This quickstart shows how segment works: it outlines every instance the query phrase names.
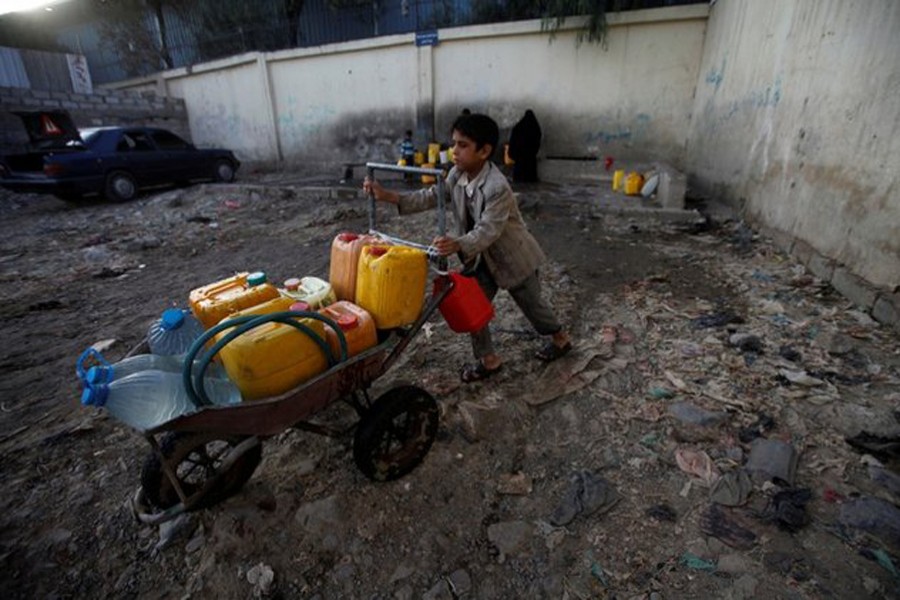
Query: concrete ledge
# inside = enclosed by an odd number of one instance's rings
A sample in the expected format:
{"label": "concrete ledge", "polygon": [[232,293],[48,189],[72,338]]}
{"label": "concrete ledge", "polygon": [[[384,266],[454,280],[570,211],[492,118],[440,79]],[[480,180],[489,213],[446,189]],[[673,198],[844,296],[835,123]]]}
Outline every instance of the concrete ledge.
{"label": "concrete ledge", "polygon": [[875,301],[872,311],[872,315],[877,321],[890,326],[900,331],[900,293],[895,293],[888,294],[881,294]]}
{"label": "concrete ledge", "polygon": [[[787,254],[793,254],[793,248],[796,241],[794,237],[780,229],[776,229],[765,226],[761,226],[759,232],[771,239],[776,246]],[[807,245],[811,253],[812,248]]]}
{"label": "concrete ledge", "polygon": [[595,218],[601,215],[613,215],[647,221],[654,221],[671,224],[693,224],[704,223],[706,219],[696,210],[686,210],[667,208],[604,206],[591,206],[590,215]]}
{"label": "concrete ledge", "polygon": [[842,294],[860,307],[867,309],[872,308],[875,304],[879,291],[863,279],[855,275],[843,266],[839,266],[834,268],[831,284]]}
{"label": "concrete ledge", "polygon": [[835,261],[834,261],[814,251],[806,265],[809,271],[819,278],[831,282],[835,268]]}
{"label": "concrete ledge", "polygon": [[801,240],[795,240],[792,246],[791,251],[792,256],[794,256],[800,264],[807,266],[812,258],[816,253],[812,246],[806,242]]}

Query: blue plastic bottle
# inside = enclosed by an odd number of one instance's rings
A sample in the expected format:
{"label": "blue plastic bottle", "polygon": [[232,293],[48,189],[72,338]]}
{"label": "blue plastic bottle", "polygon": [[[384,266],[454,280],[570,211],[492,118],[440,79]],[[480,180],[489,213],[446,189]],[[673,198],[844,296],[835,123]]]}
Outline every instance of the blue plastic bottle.
{"label": "blue plastic bottle", "polygon": [[[184,355],[173,355],[139,354],[124,359],[111,365],[99,365],[88,368],[83,381],[89,384],[109,383],[114,380],[123,378],[138,372],[150,370],[158,370],[182,374]],[[221,379],[229,379],[222,364],[210,362],[204,374],[204,379],[216,378]],[[199,361],[194,359],[194,374],[199,365]]]}
{"label": "blue plastic bottle", "polygon": [[164,311],[161,317],[152,323],[148,332],[148,341],[151,353],[159,355],[183,355],[190,349],[191,345],[204,331],[202,324],[187,310],[171,308]]}
{"label": "blue plastic bottle", "polygon": [[[181,376],[171,372],[150,370],[140,372],[115,380],[108,384],[87,385],[82,394],[81,401],[84,406],[103,406],[118,420],[140,431],[144,431],[165,423],[181,415],[195,412],[197,408],[193,403],[185,390]],[[204,382],[205,391],[213,405],[224,406],[241,403],[241,395],[236,386],[228,380],[210,379]]]}

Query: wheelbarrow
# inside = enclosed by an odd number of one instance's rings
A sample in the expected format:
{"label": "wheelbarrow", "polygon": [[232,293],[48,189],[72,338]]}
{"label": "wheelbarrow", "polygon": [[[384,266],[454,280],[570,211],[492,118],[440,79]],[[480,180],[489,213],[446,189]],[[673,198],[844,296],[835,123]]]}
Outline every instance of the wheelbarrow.
{"label": "wheelbarrow", "polygon": [[[326,317],[313,313],[291,311],[258,317],[243,317],[209,330],[194,343],[185,357],[182,375],[186,390],[197,406],[196,412],[185,414],[142,432],[151,449],[141,471],[141,484],[132,498],[133,513],[142,523],[157,524],[174,518],[184,512],[210,507],[237,493],[250,478],[261,460],[263,440],[292,428],[327,435],[336,434],[308,419],[337,400],[347,402],[358,414],[353,443],[353,460],[362,473],[374,481],[393,480],[407,474],[422,462],[432,446],[438,429],[439,411],[435,399],[426,389],[413,385],[398,385],[372,400],[369,391],[373,383],[390,369],[455,285],[446,272],[446,259],[430,253],[428,258],[438,266],[434,292],[415,322],[408,327],[379,332],[379,344],[355,356],[346,358],[346,343],[338,325]],[[297,316],[324,320],[340,336],[341,356],[327,371],[278,396],[227,406],[215,406],[208,402],[203,386],[203,374],[210,361],[225,343],[251,328],[273,321],[304,329]],[[438,188],[438,232],[446,233],[441,170],[367,163],[370,177],[376,169],[436,176]],[[369,227],[375,234],[375,199],[369,196]],[[213,337],[229,327],[234,329],[206,350]],[[321,338],[316,338],[328,357],[329,348]],[[396,243],[405,242],[396,238],[389,238]]]}

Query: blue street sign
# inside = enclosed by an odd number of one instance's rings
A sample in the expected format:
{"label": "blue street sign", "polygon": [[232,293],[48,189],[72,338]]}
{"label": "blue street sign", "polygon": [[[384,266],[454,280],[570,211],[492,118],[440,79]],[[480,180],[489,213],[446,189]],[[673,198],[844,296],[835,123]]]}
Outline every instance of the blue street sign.
{"label": "blue street sign", "polygon": [[415,40],[416,46],[438,45],[438,30],[429,30],[425,31],[416,32],[416,36]]}

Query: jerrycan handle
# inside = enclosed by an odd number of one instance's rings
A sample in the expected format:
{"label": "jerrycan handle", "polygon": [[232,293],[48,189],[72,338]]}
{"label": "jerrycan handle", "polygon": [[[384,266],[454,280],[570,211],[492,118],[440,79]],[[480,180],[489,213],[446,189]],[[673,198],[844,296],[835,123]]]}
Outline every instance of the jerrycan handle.
{"label": "jerrycan handle", "polygon": [[94,362],[107,367],[111,366],[109,362],[103,357],[101,353],[92,346],[90,346],[80,355],[76,362],[76,373],[80,380],[84,381],[86,376],[87,369],[85,367],[88,361],[92,358]]}

